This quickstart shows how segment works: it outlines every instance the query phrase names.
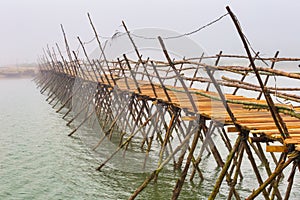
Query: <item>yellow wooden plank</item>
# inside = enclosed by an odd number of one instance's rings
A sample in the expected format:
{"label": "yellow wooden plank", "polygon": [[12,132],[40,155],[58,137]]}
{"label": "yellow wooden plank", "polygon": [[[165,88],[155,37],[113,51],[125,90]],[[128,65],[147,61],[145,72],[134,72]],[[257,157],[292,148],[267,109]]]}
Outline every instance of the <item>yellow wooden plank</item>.
{"label": "yellow wooden plank", "polygon": [[227,131],[228,133],[237,132],[236,127],[232,126],[228,126],[227,129]]}
{"label": "yellow wooden plank", "polygon": [[284,143],[287,144],[300,144],[300,138],[288,138],[284,140]]}
{"label": "yellow wooden plank", "polygon": [[279,146],[271,145],[267,145],[266,147],[266,151],[269,152],[287,152],[287,150],[288,150],[286,146],[281,146],[283,145]]}
{"label": "yellow wooden plank", "polygon": [[[277,128],[273,129],[265,130],[251,130],[251,133],[260,134],[265,133],[263,134],[270,135],[275,134],[279,134],[279,132]],[[288,129],[288,130],[291,135],[295,134],[299,134],[300,132],[300,128],[292,128]]]}

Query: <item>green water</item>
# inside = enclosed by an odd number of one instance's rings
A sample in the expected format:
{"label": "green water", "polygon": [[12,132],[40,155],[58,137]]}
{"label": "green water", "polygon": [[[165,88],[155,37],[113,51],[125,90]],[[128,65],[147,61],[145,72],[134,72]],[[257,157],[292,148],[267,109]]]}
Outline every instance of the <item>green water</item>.
{"label": "green water", "polygon": [[[55,110],[45,101],[46,97],[40,94],[31,80],[23,79],[25,80],[0,80],[0,124],[0,199],[127,199],[130,195],[143,181],[146,175],[145,174],[124,172],[106,167],[101,173],[94,169],[99,165],[99,161],[95,154],[77,137],[68,137],[67,134],[72,130],[64,125],[67,123],[61,118],[62,114],[55,113]],[[164,172],[159,180],[158,185],[151,185],[140,197],[140,199],[167,199],[171,195],[174,183],[174,176],[173,172]],[[194,199],[200,197],[197,191],[193,192],[188,188],[183,193],[183,199]]]}
{"label": "green water", "polygon": [[[41,95],[32,80],[25,79],[23,80],[0,80],[0,161],[0,199],[127,199],[132,193],[144,180],[147,174],[124,172],[107,166],[100,172],[95,170],[101,159],[76,134],[72,137],[66,136],[72,130],[65,125],[66,121],[62,119],[63,114],[56,113],[45,100],[46,96]],[[179,199],[207,199],[219,172],[212,156],[205,158],[201,166],[205,179],[200,185],[197,179],[194,184],[186,182]],[[152,183],[141,194],[137,199],[170,199],[173,188],[179,175],[170,170],[165,170],[160,174],[157,185]],[[255,179],[247,178],[246,170],[244,182],[238,185],[240,194],[247,196],[257,184]],[[297,199],[299,186],[297,176],[295,187],[291,199]],[[221,188],[221,193],[227,194],[227,188]],[[226,199],[226,195],[219,195],[218,199]],[[250,167],[245,163],[245,168]]]}

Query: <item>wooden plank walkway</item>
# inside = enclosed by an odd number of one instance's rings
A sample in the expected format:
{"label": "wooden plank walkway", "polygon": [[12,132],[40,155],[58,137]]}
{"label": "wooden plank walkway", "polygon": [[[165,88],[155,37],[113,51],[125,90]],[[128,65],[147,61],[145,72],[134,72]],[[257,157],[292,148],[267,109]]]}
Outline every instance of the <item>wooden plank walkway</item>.
{"label": "wooden plank walkway", "polygon": [[[289,131],[289,137],[285,139],[280,134],[269,110],[267,109],[250,109],[241,103],[255,103],[268,107],[266,100],[259,100],[252,98],[230,94],[226,94],[226,99],[230,102],[239,100],[239,104],[229,103],[229,106],[234,114],[238,124],[244,129],[250,132],[250,133],[265,136],[271,140],[278,141],[284,145],[289,144],[294,144],[298,147],[300,147],[300,119],[283,113],[280,114]],[[155,91],[154,94],[153,88],[147,81],[139,81],[138,83],[141,93],[139,93],[137,89],[127,89],[130,88],[136,88],[134,81],[130,79],[127,79],[127,86],[124,80],[120,78],[121,79],[116,80],[116,84],[120,90],[132,92],[145,97],[148,99],[153,99],[163,101],[172,104],[181,109],[186,109],[193,114],[193,108],[185,92],[181,87],[165,86],[168,90],[168,94],[172,102],[168,102],[168,98],[161,86],[156,84],[154,85]],[[216,100],[213,100],[206,96],[212,96],[218,98],[218,94],[213,92],[191,88],[190,91],[198,110],[198,114],[207,118],[210,119],[220,120],[221,124],[225,122],[226,125],[233,125],[232,121],[221,102]],[[229,128],[229,132],[235,132],[236,128]],[[287,109],[292,109],[288,106],[284,105]],[[296,108],[299,112],[300,115],[300,108]],[[279,103],[278,106],[284,106]],[[155,95],[156,92],[157,98]]]}

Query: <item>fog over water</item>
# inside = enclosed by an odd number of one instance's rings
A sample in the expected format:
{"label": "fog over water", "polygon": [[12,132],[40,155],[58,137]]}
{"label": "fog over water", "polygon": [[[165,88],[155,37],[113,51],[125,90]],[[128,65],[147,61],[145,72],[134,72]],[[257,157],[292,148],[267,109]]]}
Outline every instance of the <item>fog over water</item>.
{"label": "fog over water", "polygon": [[[300,17],[300,2],[295,0],[287,2],[278,0],[254,1],[227,1],[223,0],[201,1],[192,0],[186,1],[160,1],[156,0],[150,1],[141,1],[135,0],[123,1],[111,0],[113,1],[93,0],[84,1],[62,0],[6,0],[0,2],[0,66],[28,62],[35,62],[38,56],[42,54],[42,48],[47,46],[54,47],[56,42],[63,46],[60,24],[64,25],[70,42],[71,48],[76,49],[78,45],[77,35],[85,42],[94,37],[90,27],[86,13],[90,12],[100,36],[112,36],[116,30],[124,31],[120,24],[124,19],[130,29],[153,27],[163,28],[185,33],[194,30],[226,13],[225,6],[229,5],[238,17],[247,36],[256,50],[261,52],[261,55],[273,55],[278,49],[281,56],[289,56],[298,57],[300,43],[299,36],[300,26],[297,22]],[[244,52],[242,45],[230,18],[229,16],[212,26],[190,37],[205,48],[209,53],[214,54],[222,50],[227,53],[239,53]]]}

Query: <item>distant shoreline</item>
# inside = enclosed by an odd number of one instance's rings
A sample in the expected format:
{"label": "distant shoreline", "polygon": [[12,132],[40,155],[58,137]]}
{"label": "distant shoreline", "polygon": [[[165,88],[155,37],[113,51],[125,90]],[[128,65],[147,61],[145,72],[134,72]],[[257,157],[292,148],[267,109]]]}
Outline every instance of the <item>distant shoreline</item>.
{"label": "distant shoreline", "polygon": [[36,67],[0,67],[0,79],[20,79],[29,78],[33,78],[37,75],[38,71],[38,68]]}

